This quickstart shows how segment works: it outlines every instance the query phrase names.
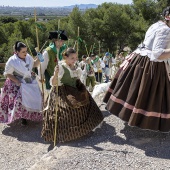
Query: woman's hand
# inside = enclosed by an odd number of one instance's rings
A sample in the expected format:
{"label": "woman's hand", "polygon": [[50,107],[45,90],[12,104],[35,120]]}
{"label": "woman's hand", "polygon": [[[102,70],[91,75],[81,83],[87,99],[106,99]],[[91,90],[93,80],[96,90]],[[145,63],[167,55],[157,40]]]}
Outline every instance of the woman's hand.
{"label": "woman's hand", "polygon": [[57,76],[59,71],[59,66],[57,64],[56,67],[54,69],[54,76]]}
{"label": "woman's hand", "polygon": [[17,86],[21,86],[21,83],[14,75],[10,74],[5,75],[17,85]]}
{"label": "woman's hand", "polygon": [[15,82],[17,86],[21,86],[21,82],[18,80]]}
{"label": "woman's hand", "polygon": [[37,52],[37,56],[40,62],[43,62],[44,60],[44,59],[41,53],[39,52]]}
{"label": "woman's hand", "polygon": [[54,69],[54,74],[51,78],[51,83],[53,86],[57,86],[56,85],[58,81],[58,80],[59,66],[57,64]]}
{"label": "woman's hand", "polygon": [[45,83],[45,79],[39,79],[39,82],[44,83]]}

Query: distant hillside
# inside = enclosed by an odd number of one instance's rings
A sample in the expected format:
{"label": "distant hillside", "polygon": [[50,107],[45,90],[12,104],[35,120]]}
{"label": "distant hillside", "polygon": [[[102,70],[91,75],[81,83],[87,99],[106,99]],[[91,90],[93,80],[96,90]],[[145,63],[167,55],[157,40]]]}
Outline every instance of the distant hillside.
{"label": "distant hillside", "polygon": [[72,9],[76,6],[80,8],[78,9],[83,9],[96,8],[99,6],[95,4],[78,4],[80,5],[75,4],[77,5],[65,6],[64,6],[60,8],[65,8]]}
{"label": "distant hillside", "polygon": [[[77,6],[81,11],[84,11],[91,8],[96,8],[99,6],[95,4],[80,4],[78,5],[65,6],[59,7],[36,7],[36,9],[37,15],[42,16],[67,16],[72,12],[73,8]],[[34,15],[34,7],[18,7],[4,6],[0,6],[0,16],[27,16],[29,17]]]}

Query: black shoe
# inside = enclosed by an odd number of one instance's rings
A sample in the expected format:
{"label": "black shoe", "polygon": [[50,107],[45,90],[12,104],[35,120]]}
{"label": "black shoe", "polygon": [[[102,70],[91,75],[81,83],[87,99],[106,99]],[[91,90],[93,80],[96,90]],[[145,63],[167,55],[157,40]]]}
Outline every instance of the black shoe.
{"label": "black shoe", "polygon": [[21,119],[21,125],[25,125],[23,126],[27,125],[27,123],[26,119],[22,118]]}

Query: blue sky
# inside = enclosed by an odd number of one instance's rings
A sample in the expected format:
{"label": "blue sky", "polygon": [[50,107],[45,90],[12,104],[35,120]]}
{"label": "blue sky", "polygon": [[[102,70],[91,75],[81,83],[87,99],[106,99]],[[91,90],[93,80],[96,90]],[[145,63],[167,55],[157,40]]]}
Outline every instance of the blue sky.
{"label": "blue sky", "polygon": [[0,0],[0,6],[4,5],[5,6],[10,6],[27,7],[35,7],[39,6],[44,7],[53,7],[66,6],[78,4],[97,4],[97,5],[101,4],[105,2],[109,2],[125,4],[130,4],[134,1],[132,0],[92,0],[94,1],[90,0]]}

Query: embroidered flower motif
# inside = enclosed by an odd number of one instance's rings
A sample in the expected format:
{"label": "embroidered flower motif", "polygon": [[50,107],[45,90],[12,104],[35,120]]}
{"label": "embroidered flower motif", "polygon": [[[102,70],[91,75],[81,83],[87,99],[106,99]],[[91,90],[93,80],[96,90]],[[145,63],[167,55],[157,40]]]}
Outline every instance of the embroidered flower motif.
{"label": "embroidered flower motif", "polygon": [[13,121],[22,117],[24,117],[24,118],[38,121],[42,120],[42,114],[41,114],[38,112],[30,112],[23,108],[22,103],[22,97],[18,87],[12,81],[8,79],[7,79],[5,83],[4,82],[4,87],[2,93],[3,94],[0,98],[1,98],[0,113],[0,121],[6,123],[10,123]]}

